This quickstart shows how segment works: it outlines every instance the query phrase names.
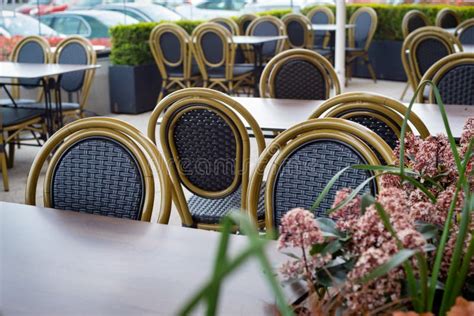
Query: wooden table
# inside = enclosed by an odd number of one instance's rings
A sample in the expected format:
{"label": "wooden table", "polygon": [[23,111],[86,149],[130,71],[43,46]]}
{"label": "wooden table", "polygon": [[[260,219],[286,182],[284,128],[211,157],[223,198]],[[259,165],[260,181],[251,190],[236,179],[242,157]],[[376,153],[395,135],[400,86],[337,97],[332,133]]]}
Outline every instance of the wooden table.
{"label": "wooden table", "polygon": [[[278,132],[283,131],[292,126],[307,120],[310,115],[316,110],[323,101],[317,100],[288,100],[282,99],[260,98],[232,97],[240,103],[252,114],[259,124],[262,130]],[[443,122],[437,105],[429,104],[415,104],[413,110],[425,123],[431,134],[445,133]],[[461,134],[464,123],[467,117],[474,116],[474,106],[447,105],[446,109],[449,121],[454,137],[459,138]]]}
{"label": "wooden table", "polygon": [[[6,315],[174,315],[184,303],[210,276],[220,233],[180,227],[141,222],[0,202],[0,251],[1,255],[0,286],[0,311]],[[221,315],[263,315],[266,304],[276,303],[269,289],[257,261],[248,263],[224,282],[219,309]],[[244,236],[231,236],[230,246],[231,253],[245,246],[247,241]],[[274,264],[287,258],[276,252],[276,243],[272,242],[268,249],[268,253]],[[287,294],[296,293],[286,289]]]}

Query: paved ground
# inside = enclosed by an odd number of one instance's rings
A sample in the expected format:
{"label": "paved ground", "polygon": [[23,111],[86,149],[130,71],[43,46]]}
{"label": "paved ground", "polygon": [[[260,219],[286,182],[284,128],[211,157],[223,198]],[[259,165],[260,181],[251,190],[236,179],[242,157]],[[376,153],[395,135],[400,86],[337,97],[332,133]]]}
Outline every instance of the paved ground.
{"label": "paved ground", "polygon": [[[39,149],[38,147],[24,147],[17,150],[15,157],[15,164],[13,168],[8,170],[10,185],[10,192],[0,191],[0,201],[4,201],[20,203],[24,203],[24,194],[27,175],[32,162]],[[351,81],[344,92],[355,91],[367,91],[374,92],[395,98],[399,98],[406,83],[387,81],[378,81],[375,85],[371,80],[355,78]],[[145,113],[138,115],[113,115],[116,117],[126,121],[134,125],[142,131],[146,132],[147,121],[149,117],[149,113]],[[178,224],[179,220],[174,209],[171,223]],[[38,205],[42,205],[41,185],[38,190]],[[411,94],[409,93],[404,101],[409,101]]]}

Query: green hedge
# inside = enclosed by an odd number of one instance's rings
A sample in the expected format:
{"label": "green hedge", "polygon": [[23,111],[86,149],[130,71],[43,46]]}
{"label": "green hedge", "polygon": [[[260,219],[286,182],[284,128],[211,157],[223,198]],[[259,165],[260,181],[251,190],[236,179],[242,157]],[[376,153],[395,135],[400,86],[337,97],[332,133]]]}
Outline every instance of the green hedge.
{"label": "green hedge", "polygon": [[[442,9],[448,7],[458,12],[462,20],[474,18],[474,6],[469,6],[461,7],[441,5],[412,5],[408,4],[404,5],[368,4],[356,4],[352,5],[347,5],[347,21],[350,17],[359,7],[368,6],[373,8],[377,12],[378,18],[378,26],[374,38],[380,40],[403,40],[403,36],[401,26],[404,15],[409,11],[415,9],[422,11],[427,15],[432,25],[434,25],[437,13]],[[303,14],[307,14],[314,6],[303,8],[301,12]],[[328,6],[334,11],[335,11],[335,6]]]}

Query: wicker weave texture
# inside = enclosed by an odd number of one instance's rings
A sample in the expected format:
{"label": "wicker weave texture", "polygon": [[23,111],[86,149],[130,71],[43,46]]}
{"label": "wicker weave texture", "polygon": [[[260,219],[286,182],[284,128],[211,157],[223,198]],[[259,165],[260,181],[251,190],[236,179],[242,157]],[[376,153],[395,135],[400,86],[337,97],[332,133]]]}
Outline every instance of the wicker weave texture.
{"label": "wicker weave texture", "polygon": [[427,26],[424,19],[419,15],[412,15],[409,20],[407,24],[408,33],[410,33],[421,27]]}
{"label": "wicker weave texture", "polygon": [[[310,209],[326,185],[336,173],[345,167],[356,164],[366,164],[366,161],[352,148],[348,145],[334,140],[318,140],[302,145],[291,153],[280,166],[273,190],[274,220],[275,227],[279,227],[280,221],[284,214],[293,208],[298,207]],[[331,208],[334,197],[337,190],[347,187],[354,188],[371,176],[370,172],[362,170],[348,169],[342,175],[331,189],[329,193],[320,205],[315,211],[315,215],[323,217],[326,216],[326,211]],[[375,193],[374,182],[371,186],[367,186],[364,191],[368,192]]]}
{"label": "wicker weave texture", "polygon": [[399,140],[397,134],[384,122],[374,117],[368,116],[359,116],[355,116],[348,119],[362,125],[368,128],[373,131],[378,135],[393,149],[398,145]]}
{"label": "wicker weave texture", "polygon": [[[220,199],[209,199],[200,197],[195,195],[190,198],[188,202],[189,209],[193,219],[196,222],[210,224],[215,224],[220,222],[223,217],[233,210],[242,210],[241,199],[241,187],[232,194]],[[264,219],[264,198],[265,182],[261,187],[257,214],[259,219]]]}
{"label": "wicker weave texture", "polygon": [[179,162],[186,177],[193,185],[203,190],[215,192],[221,191],[231,186],[235,176],[236,167],[237,147],[236,138],[240,139],[239,135],[235,134],[228,123],[223,118],[223,113],[218,114],[212,111],[204,109],[195,109],[185,113],[177,119],[174,129],[173,140],[175,144],[178,157],[174,160]]}
{"label": "wicker weave texture", "polygon": [[447,104],[470,105],[474,105],[474,95],[473,91],[474,87],[474,64],[466,64],[462,65],[459,65],[446,72],[443,77],[439,80],[438,85],[443,102]]}
{"label": "wicker weave texture", "polygon": [[325,78],[318,68],[309,62],[302,60],[292,60],[282,65],[275,77],[274,88],[276,98],[289,99],[323,100],[326,99],[326,89]]}
{"label": "wicker weave texture", "polygon": [[422,75],[436,62],[445,56],[449,55],[449,52],[444,44],[439,40],[431,39],[427,39],[420,42],[415,54],[416,54],[416,58],[417,62],[421,75]]}
{"label": "wicker weave texture", "polygon": [[100,137],[91,137],[78,142],[66,150],[58,162],[53,173],[52,184],[52,207],[60,209],[136,220],[140,219],[144,193],[144,187],[142,173],[137,163],[132,155],[124,146],[113,140]]}

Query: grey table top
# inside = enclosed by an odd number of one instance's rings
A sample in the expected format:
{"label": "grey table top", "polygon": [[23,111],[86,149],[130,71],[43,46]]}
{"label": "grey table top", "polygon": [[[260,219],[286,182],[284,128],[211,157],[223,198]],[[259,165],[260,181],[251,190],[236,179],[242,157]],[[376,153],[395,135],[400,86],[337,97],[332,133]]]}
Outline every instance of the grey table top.
{"label": "grey table top", "polygon": [[[263,130],[278,131],[282,131],[287,129],[292,126],[307,120],[310,115],[324,102],[320,100],[292,100],[282,99],[258,98],[234,97],[234,99],[243,105],[254,117]],[[438,106],[433,104],[415,104],[413,110],[425,123],[431,134],[446,133]],[[459,138],[461,134],[466,118],[474,115],[474,106],[447,105],[446,108],[451,129],[454,137]]]}
{"label": "grey table top", "polygon": [[[221,235],[216,232],[121,219],[0,202],[0,227],[1,235],[0,248],[2,268],[0,275],[1,311],[7,315],[175,315],[183,305],[210,277],[214,263],[214,258]],[[256,260],[251,260],[227,278],[222,288],[218,315],[263,315],[267,304],[275,304],[275,299],[268,286],[263,273]],[[248,243],[245,236],[231,235],[229,243],[229,255],[233,256]],[[273,265],[280,263],[288,258],[276,251],[276,242],[271,242],[266,251]],[[302,286],[295,292],[294,287],[284,287],[288,297],[302,290]]]}
{"label": "grey table top", "polygon": [[27,63],[5,62],[0,62],[0,78],[21,79],[27,79],[47,77],[68,73],[78,71],[94,69],[100,67],[100,65],[84,65],[62,64],[39,64]]}
{"label": "grey table top", "polygon": [[472,53],[474,53],[474,45],[472,44],[464,44],[463,47],[463,52]]}
{"label": "grey table top", "polygon": [[[315,31],[336,31],[337,27],[337,25],[335,24],[312,24],[312,30]],[[354,28],[355,26],[355,24],[345,24],[345,28],[347,29]]]}
{"label": "grey table top", "polygon": [[262,43],[275,41],[285,39],[287,38],[286,34],[281,36],[232,36],[233,42],[236,44],[260,44]]}

